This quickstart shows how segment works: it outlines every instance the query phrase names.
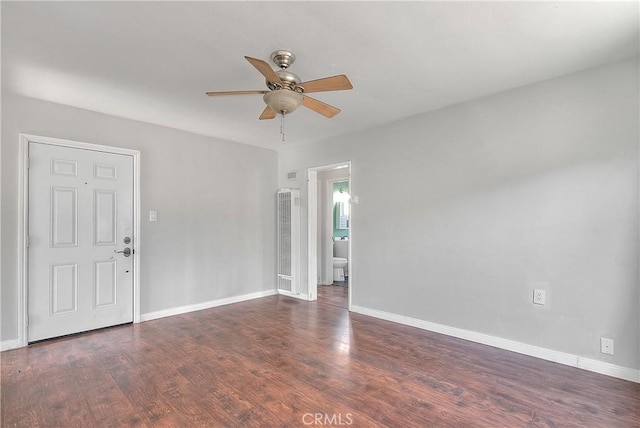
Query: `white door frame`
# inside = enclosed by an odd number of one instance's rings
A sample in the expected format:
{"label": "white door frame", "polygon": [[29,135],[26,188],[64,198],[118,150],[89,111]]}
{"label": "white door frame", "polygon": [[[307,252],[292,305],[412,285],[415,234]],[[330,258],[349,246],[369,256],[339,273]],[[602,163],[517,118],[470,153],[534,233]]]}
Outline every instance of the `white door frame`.
{"label": "white door frame", "polygon": [[[350,189],[350,177],[345,178],[334,178],[326,180],[325,195],[326,197],[324,202],[327,209],[330,209],[331,213],[325,212],[324,219],[325,217],[325,229],[331,232],[332,235],[334,223],[334,218],[333,207],[334,203],[333,198],[333,185],[336,183],[347,182]],[[324,275],[333,282],[333,236],[324,236],[325,246],[324,244],[325,251],[324,258],[326,264],[322,267],[324,271]],[[347,236],[350,237],[350,227],[349,227]],[[349,224],[351,227],[351,217],[349,220]],[[351,266],[349,263],[349,269]]]}
{"label": "white door frame", "polygon": [[[350,193],[353,194],[352,173],[352,164],[351,160],[317,167],[308,168],[307,175],[307,186],[308,204],[307,208],[308,228],[308,270],[308,292],[309,300],[317,300],[317,274],[318,268],[317,264],[318,254],[317,248],[318,228],[318,218],[317,214],[319,198],[317,190],[317,172],[329,170],[339,166],[347,165],[348,172],[349,172],[347,180],[349,183]],[[348,234],[350,243],[349,248],[348,306],[348,310],[351,311],[352,303],[353,276],[352,249],[351,243],[353,220],[353,210],[350,210],[350,215],[349,230]],[[346,181],[343,178],[336,181]]]}
{"label": "white door frame", "polygon": [[317,261],[318,229],[317,201],[318,199],[317,170],[309,168],[308,173],[308,187],[307,191],[308,207],[307,213],[308,225],[307,242],[308,240],[308,259],[307,264],[308,276],[307,293],[309,301],[317,300],[317,286],[318,278],[317,274],[318,270]]}
{"label": "white door frame", "polygon": [[140,323],[140,250],[141,246],[140,231],[140,151],[48,137],[20,133],[19,138],[18,185],[19,186],[18,217],[18,319],[17,346],[23,347],[28,345],[28,246],[29,204],[29,143],[34,142],[52,145],[117,154],[133,156],[133,239],[135,250],[133,254],[133,323]]}

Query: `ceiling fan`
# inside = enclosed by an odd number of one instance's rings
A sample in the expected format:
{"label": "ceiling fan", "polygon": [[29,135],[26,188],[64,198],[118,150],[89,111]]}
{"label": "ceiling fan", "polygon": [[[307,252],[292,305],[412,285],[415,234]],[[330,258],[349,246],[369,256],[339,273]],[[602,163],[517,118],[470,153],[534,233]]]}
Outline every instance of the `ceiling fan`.
{"label": "ceiling fan", "polygon": [[334,117],[340,109],[305,95],[309,93],[352,89],[353,86],[345,74],[303,82],[298,76],[286,69],[295,61],[295,56],[292,52],[285,50],[277,50],[271,54],[272,61],[281,69],[274,71],[268,63],[259,59],[245,56],[246,60],[258,70],[266,79],[267,90],[254,90],[211,92],[205,92],[210,96],[262,94],[264,101],[267,105],[258,119],[273,119],[279,114],[286,116],[302,105],[328,118]]}

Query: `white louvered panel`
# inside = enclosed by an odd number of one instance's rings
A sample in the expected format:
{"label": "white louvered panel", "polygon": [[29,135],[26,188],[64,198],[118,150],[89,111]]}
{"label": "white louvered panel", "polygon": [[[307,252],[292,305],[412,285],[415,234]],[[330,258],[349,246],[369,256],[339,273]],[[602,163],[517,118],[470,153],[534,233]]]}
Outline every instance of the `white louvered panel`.
{"label": "white louvered panel", "polygon": [[288,293],[299,294],[299,262],[300,216],[300,207],[299,190],[289,189],[278,191],[278,281],[277,286],[279,291]]}
{"label": "white louvered panel", "polygon": [[278,217],[279,221],[279,226],[278,230],[279,234],[279,263],[278,274],[291,276],[291,192],[281,192],[278,194],[279,206],[279,213]]}
{"label": "white louvered panel", "polygon": [[278,290],[280,291],[284,291],[291,292],[292,286],[292,281],[283,277],[279,275],[278,278]]}

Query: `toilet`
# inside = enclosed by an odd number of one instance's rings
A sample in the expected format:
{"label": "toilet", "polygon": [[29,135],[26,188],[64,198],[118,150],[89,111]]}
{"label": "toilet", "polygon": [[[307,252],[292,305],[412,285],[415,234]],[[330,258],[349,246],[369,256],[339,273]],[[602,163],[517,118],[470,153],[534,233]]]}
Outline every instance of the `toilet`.
{"label": "toilet", "polygon": [[334,282],[336,281],[343,282],[345,281],[344,268],[347,264],[347,258],[333,257],[333,278]]}
{"label": "toilet", "polygon": [[333,281],[343,282],[346,280],[347,272],[348,257],[349,247],[349,241],[338,239],[334,241],[333,248]]}

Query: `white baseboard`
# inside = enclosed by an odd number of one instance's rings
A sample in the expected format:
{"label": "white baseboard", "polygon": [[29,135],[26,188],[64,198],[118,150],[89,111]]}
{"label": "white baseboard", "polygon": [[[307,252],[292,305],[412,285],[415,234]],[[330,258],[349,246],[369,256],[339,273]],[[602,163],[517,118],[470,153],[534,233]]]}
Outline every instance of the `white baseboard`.
{"label": "white baseboard", "polygon": [[1,341],[0,344],[0,351],[4,351],[14,349],[21,347],[20,345],[20,341],[17,339],[13,339],[11,340]]}
{"label": "white baseboard", "polygon": [[422,329],[486,345],[574,367],[634,382],[640,383],[640,370],[618,366],[613,364],[545,348],[540,347],[502,338],[418,319],[355,305],[352,305],[351,310],[353,312]]}
{"label": "white baseboard", "polygon": [[[266,290],[258,292],[236,296],[190,305],[182,306],[144,314],[141,314],[140,322],[181,314],[210,308],[269,296],[277,294],[277,290]],[[13,339],[0,342],[0,351],[4,351],[21,347],[19,339]]]}
{"label": "white baseboard", "polygon": [[141,314],[141,321],[148,321],[160,318],[206,309],[229,304],[245,301],[277,294],[277,290],[266,290],[258,292],[224,298],[211,301],[177,307],[166,309],[159,311]]}
{"label": "white baseboard", "polygon": [[305,294],[298,293],[296,294],[289,292],[285,290],[278,290],[277,292],[278,294],[290,297],[296,298],[302,300],[309,301],[309,295],[305,293]]}

